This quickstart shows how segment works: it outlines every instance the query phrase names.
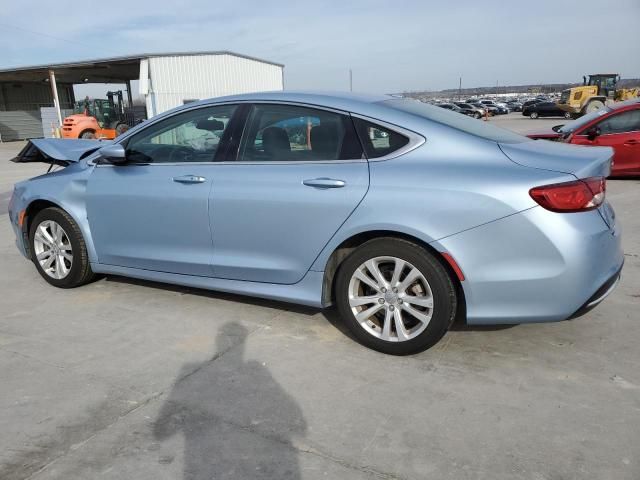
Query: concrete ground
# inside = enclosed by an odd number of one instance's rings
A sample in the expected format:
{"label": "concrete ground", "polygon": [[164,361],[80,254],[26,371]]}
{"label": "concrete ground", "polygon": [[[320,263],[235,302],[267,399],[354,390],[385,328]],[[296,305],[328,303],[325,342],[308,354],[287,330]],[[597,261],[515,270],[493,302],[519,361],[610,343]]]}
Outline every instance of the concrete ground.
{"label": "concrete ground", "polygon": [[[0,216],[0,479],[254,479],[419,479],[554,480],[559,479],[636,480],[640,478],[640,299],[640,180],[610,180],[608,195],[624,227],[626,259],[623,282],[604,303],[582,318],[559,323],[476,329],[457,324],[434,349],[411,357],[390,357],[365,349],[342,333],[333,311],[322,312],[261,300],[110,277],[75,290],[58,290],[43,282],[32,265],[18,254],[6,214]],[[11,182],[41,172],[43,165],[16,165],[6,162],[22,145],[0,144],[0,206],[4,212]],[[516,114],[490,121],[516,129],[531,129],[563,120],[528,120]]]}

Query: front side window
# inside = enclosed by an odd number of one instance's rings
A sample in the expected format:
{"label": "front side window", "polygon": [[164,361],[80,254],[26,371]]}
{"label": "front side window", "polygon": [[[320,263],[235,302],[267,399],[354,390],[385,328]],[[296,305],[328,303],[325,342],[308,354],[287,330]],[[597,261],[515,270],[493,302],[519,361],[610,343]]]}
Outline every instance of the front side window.
{"label": "front side window", "polygon": [[600,122],[597,126],[600,130],[600,134],[604,135],[608,134],[625,133],[635,131],[640,131],[640,110],[633,110],[629,111],[626,111],[619,114],[610,116]]}
{"label": "front side window", "polygon": [[360,139],[363,145],[368,158],[377,158],[389,155],[403,147],[409,143],[409,138],[392,130],[359,118],[354,118],[354,122]]}
{"label": "front side window", "polygon": [[345,115],[327,111],[293,105],[271,104],[258,104],[253,106],[249,116],[241,144],[239,160],[267,162],[272,161],[314,161],[363,159],[363,153],[350,117]]}
{"label": "front side window", "polygon": [[126,143],[126,151],[128,159],[134,163],[165,163],[188,162],[212,162],[215,158],[222,139],[236,108],[236,105],[221,105],[196,109],[177,114],[151,125],[132,136]]}

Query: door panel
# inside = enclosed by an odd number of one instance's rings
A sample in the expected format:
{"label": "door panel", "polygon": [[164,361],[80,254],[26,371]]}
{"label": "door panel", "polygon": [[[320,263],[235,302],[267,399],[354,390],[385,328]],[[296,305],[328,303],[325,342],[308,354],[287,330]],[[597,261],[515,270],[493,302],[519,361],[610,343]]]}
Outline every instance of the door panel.
{"label": "door panel", "polygon": [[600,134],[591,141],[585,133],[593,127],[587,127],[573,138],[572,143],[581,145],[608,146],[614,148],[612,175],[640,173],[640,109],[622,111],[609,116],[598,122],[595,126],[600,129]]}
{"label": "door panel", "polygon": [[[295,283],[302,278],[322,249],[363,198],[368,187],[369,174],[366,160],[352,163],[298,164],[231,164],[219,165],[214,175],[210,209],[214,243],[214,273],[216,277],[275,283]],[[343,187],[327,188],[303,185],[306,180],[329,179],[345,182]]]}
{"label": "door panel", "polygon": [[[208,198],[211,187],[212,165],[136,165],[115,167],[98,165],[90,176],[88,186],[87,211],[99,263],[175,273],[210,276],[213,249],[208,218]],[[198,183],[183,183],[172,180],[186,176],[195,176],[205,179]]]}
{"label": "door panel", "polygon": [[283,104],[273,105],[252,105],[240,144],[237,163],[219,164],[214,175],[210,204],[210,216],[214,246],[213,270],[215,277],[292,285],[302,279],[322,249],[363,198],[368,188],[369,176],[368,165],[351,119],[348,115],[300,106]]}
{"label": "door panel", "polygon": [[181,274],[212,276],[213,247],[209,219],[209,197],[215,165],[214,161],[226,152],[228,132],[227,126],[232,124],[236,107],[231,104],[188,109],[151,124],[125,141],[128,164],[118,166],[99,164],[94,168],[87,186],[87,204],[88,218],[99,262],[105,264]]}

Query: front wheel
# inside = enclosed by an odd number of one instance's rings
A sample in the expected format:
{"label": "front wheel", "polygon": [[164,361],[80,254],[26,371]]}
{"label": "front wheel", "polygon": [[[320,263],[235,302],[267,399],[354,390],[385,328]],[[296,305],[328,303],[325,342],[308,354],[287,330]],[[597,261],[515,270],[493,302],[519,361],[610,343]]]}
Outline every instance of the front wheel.
{"label": "front wheel", "polygon": [[59,208],[51,207],[38,212],[31,223],[29,234],[32,260],[41,276],[51,285],[61,288],[72,288],[89,282],[94,276],[90,266],[86,246],[79,227],[68,213]]}
{"label": "front wheel", "polygon": [[564,114],[564,118],[567,119],[572,119],[572,114],[569,112],[565,112]]}
{"label": "front wheel", "polygon": [[358,248],[343,262],[338,271],[335,286],[335,298],[338,310],[346,326],[363,345],[381,352],[394,355],[407,355],[425,350],[437,343],[446,332],[453,321],[457,310],[457,294],[451,278],[441,263],[431,254],[416,244],[400,239],[373,239]]}
{"label": "front wheel", "polygon": [[479,112],[475,112],[474,114],[474,118],[476,119],[480,119],[481,118],[481,114]]}
{"label": "front wheel", "polygon": [[537,119],[539,115],[537,112],[533,112],[530,114],[530,118],[533,119]]}

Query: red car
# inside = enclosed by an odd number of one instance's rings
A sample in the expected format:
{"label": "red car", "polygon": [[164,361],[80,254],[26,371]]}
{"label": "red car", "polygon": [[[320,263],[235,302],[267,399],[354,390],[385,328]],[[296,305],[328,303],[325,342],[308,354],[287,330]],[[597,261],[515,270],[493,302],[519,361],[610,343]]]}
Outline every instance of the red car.
{"label": "red car", "polygon": [[611,176],[640,176],[640,98],[623,102],[594,111],[568,124],[554,127],[547,131],[526,135],[533,139],[544,139],[580,145],[613,147],[614,153]]}

